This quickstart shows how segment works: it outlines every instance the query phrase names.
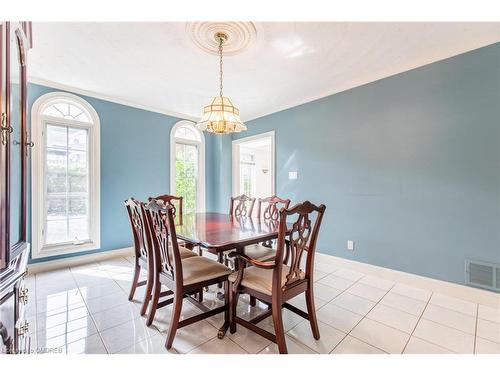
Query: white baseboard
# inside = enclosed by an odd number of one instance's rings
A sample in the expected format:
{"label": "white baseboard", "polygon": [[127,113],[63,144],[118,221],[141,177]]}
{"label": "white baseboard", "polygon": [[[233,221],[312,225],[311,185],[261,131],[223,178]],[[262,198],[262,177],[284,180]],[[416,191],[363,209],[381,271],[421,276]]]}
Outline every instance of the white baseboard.
{"label": "white baseboard", "polygon": [[124,248],[106,251],[90,254],[65,258],[44,262],[28,264],[28,274],[32,274],[54,270],[68,267],[72,267],[84,264],[120,257],[132,256],[134,253],[132,246],[127,248]]}
{"label": "white baseboard", "polygon": [[322,253],[317,252],[315,269],[325,272],[329,269],[334,269],[334,267],[339,267],[348,268],[361,273],[387,279],[420,288],[466,300],[498,308],[500,303],[500,294],[494,292],[431,278],[409,273],[351,260]]}

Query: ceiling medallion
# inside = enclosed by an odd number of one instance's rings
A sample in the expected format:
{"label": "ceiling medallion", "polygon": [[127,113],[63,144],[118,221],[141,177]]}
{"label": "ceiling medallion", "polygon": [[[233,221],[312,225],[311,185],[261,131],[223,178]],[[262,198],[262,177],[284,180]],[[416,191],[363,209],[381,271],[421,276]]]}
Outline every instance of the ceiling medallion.
{"label": "ceiling medallion", "polygon": [[227,40],[224,45],[224,55],[229,56],[239,54],[248,48],[257,39],[257,32],[255,26],[252,22],[188,22],[186,25],[186,31],[195,45],[204,51],[215,55],[219,55],[219,42],[213,37],[219,32],[227,35]]}

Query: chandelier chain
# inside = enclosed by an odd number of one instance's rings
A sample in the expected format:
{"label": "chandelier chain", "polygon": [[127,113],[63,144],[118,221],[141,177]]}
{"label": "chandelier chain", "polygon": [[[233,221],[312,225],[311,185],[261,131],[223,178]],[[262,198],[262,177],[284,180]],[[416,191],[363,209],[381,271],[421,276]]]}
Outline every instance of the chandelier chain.
{"label": "chandelier chain", "polygon": [[223,38],[219,38],[219,46],[220,64],[220,72],[219,70],[220,76],[220,97],[224,96],[223,95]]}

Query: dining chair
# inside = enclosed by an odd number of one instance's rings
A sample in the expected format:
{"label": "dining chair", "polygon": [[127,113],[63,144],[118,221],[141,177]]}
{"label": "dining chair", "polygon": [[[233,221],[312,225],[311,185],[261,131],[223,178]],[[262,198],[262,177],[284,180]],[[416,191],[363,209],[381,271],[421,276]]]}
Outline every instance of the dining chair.
{"label": "dining chair", "polygon": [[251,198],[244,194],[235,197],[231,197],[229,214],[234,216],[243,217],[251,217],[255,203],[255,198]]}
{"label": "dining chair", "polygon": [[[287,209],[291,203],[290,199],[285,199],[275,195],[265,198],[259,198],[257,201],[257,216],[260,220],[260,225],[277,226],[279,218],[279,210],[283,207]],[[273,241],[271,240],[258,244],[250,245],[245,247],[244,253],[251,258],[263,261],[271,260],[275,257],[276,251],[273,247]]]}
{"label": "dining chair", "polygon": [[[144,216],[143,209],[144,203],[130,197],[125,203],[127,209],[128,215],[132,230],[134,242],[135,260],[135,266],[133,279],[129,296],[129,300],[133,299],[137,287],[146,285],[144,297],[140,312],[141,316],[145,314],[152,294],[154,279],[153,268],[153,259],[146,242],[146,238],[147,234],[146,229],[147,224]],[[180,251],[181,258],[188,258],[198,256],[194,252],[181,246]],[[139,277],[142,269],[147,270],[147,278],[143,281],[139,281]]]}
{"label": "dining chair", "polygon": [[[320,336],[315,310],[313,286],[314,262],[315,249],[319,231],[326,206],[322,205],[318,206],[306,201],[289,209],[281,208],[279,212],[279,228],[276,255],[275,260],[265,262],[253,259],[244,254],[233,252],[229,256],[237,259],[240,264],[246,263],[247,267],[241,267],[229,277],[230,285],[230,332],[235,333],[239,324],[277,344],[280,354],[287,353],[282,317],[282,307],[286,308],[304,318],[309,320],[314,338],[318,340]],[[247,321],[237,316],[237,308],[238,296],[243,293],[255,297],[271,307],[262,314]],[[305,292],[307,312],[301,310],[286,301]],[[255,324],[272,315],[275,333],[273,334]],[[306,253],[305,271],[301,269],[301,258]],[[284,263],[285,252],[289,252],[290,257],[288,265]]]}
{"label": "dining chair", "polygon": [[[255,198],[251,198],[244,194],[238,196],[230,198],[230,205],[229,214],[235,218],[239,220],[240,219],[251,218],[256,199]],[[217,259],[219,263],[223,263],[228,267],[229,260],[226,255],[231,251],[226,251],[217,253]],[[221,286],[219,284],[219,289]]]}
{"label": "dining chair", "polygon": [[[171,204],[173,207],[173,217],[177,220],[177,224],[182,225],[183,221],[183,196],[177,196],[166,194],[155,197],[148,197],[148,202],[154,199],[158,200],[162,200],[166,204]],[[183,241],[178,241],[180,245],[192,250],[196,246],[193,244],[187,243]],[[198,255],[202,256],[202,249],[198,247]]]}
{"label": "dining chair", "polygon": [[147,249],[145,243],[145,230],[141,207],[141,202],[131,197],[124,202],[128,215],[133,237],[135,260],[134,274],[128,298],[129,300],[133,300],[137,287],[146,285],[148,280],[139,281],[140,274],[142,269],[148,270],[148,258]]}
{"label": "dining chair", "polygon": [[[172,313],[165,347],[171,349],[177,329],[181,328],[222,312],[225,314],[225,321],[229,321],[229,290],[228,277],[233,271],[222,264],[202,256],[183,258],[181,256],[176,233],[173,214],[173,208],[171,204],[166,205],[160,200],[151,200],[143,209],[147,224],[146,243],[153,256],[154,281],[152,301],[146,324],[151,325],[158,308],[173,304]],[[191,296],[198,293],[204,288],[220,282],[225,283],[225,304],[210,310]],[[180,317],[184,298],[188,298],[204,312],[180,321]],[[166,295],[174,295],[169,299],[159,302],[162,284],[168,288]]]}
{"label": "dining chair", "polygon": [[[273,227],[274,230],[278,225],[279,215],[279,211],[281,207],[288,208],[292,200],[283,198],[274,195],[266,198],[259,198],[257,201],[257,216],[260,220],[259,222],[261,226]],[[269,240],[262,243],[255,244],[246,246],[244,249],[244,253],[249,257],[261,261],[268,261],[274,259],[276,255],[276,251],[273,247],[273,240]],[[250,306],[256,306],[256,297],[250,296]],[[287,262],[287,254],[285,254],[284,261]]]}
{"label": "dining chair", "polygon": [[181,196],[176,196],[167,194],[163,194],[156,197],[150,197],[149,196],[148,201],[152,201],[150,200],[154,199],[158,200],[159,199],[166,203],[170,203],[173,207],[173,214],[175,219],[176,219],[178,224],[182,225],[183,219],[183,197]]}

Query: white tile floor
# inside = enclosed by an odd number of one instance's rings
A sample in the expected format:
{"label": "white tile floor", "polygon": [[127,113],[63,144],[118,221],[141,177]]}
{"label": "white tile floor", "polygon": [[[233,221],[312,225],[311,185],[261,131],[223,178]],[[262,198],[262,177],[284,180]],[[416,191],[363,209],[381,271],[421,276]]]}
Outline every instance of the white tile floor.
{"label": "white tile floor", "polygon": [[[488,306],[400,283],[395,280],[364,274],[338,265],[318,263],[316,269],[315,295],[321,338],[318,342],[313,338],[308,321],[284,309],[284,324],[287,331],[288,349],[290,353],[327,353],[336,354],[361,353],[500,353],[500,309],[498,305]],[[217,331],[222,322],[221,314],[181,329],[177,333],[172,350],[166,351],[164,345],[171,311],[168,307],[160,309],[151,328],[145,327],[145,319],[138,314],[144,288],[137,289],[135,301],[129,303],[127,296],[132,276],[133,258],[117,258],[106,261],[28,276],[27,282],[32,297],[27,307],[27,317],[31,324],[32,338],[37,352],[68,353],[201,353],[227,354],[256,353],[268,354],[277,353],[276,345],[240,326],[235,334],[227,334],[223,340],[217,339]],[[258,315],[264,306],[249,307],[247,298],[242,298],[238,308],[238,314],[247,318]],[[222,302],[216,299],[216,287],[205,293],[205,304],[211,307]],[[182,318],[196,314],[200,311],[185,300]],[[303,295],[292,299],[292,304],[305,309]],[[268,317],[258,325],[272,331],[272,321]]]}

